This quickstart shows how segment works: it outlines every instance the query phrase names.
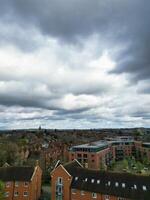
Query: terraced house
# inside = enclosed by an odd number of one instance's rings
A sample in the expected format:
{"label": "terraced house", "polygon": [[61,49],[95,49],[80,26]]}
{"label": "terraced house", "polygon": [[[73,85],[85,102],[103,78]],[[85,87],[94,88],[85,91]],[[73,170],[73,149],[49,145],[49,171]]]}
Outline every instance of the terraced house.
{"label": "terraced house", "polygon": [[39,166],[38,165],[35,167],[10,167],[12,166],[2,167],[0,169],[0,180],[2,180],[4,182],[5,186],[5,199],[8,200],[37,200],[40,198],[41,192],[41,182],[42,172]]}
{"label": "terraced house", "polygon": [[58,162],[51,174],[52,192],[52,200],[150,200],[150,176],[135,175],[124,173],[115,173],[89,169],[85,168],[76,160],[75,160],[65,165],[62,165]]}

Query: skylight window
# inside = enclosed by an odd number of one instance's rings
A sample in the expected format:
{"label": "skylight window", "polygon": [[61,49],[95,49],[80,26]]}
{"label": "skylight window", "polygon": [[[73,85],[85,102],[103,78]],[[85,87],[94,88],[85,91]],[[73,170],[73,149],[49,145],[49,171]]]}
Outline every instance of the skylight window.
{"label": "skylight window", "polygon": [[108,186],[110,186],[111,182],[109,180],[108,182]]}
{"label": "skylight window", "polygon": [[93,179],[91,179],[91,183],[94,183],[95,180]]}
{"label": "skylight window", "polygon": [[134,185],[134,189],[137,189],[137,185]]}
{"label": "skylight window", "polygon": [[146,186],[143,185],[143,191],[146,191],[147,190]]}
{"label": "skylight window", "polygon": [[117,183],[116,181],[115,186],[118,187],[119,185],[118,181]]}

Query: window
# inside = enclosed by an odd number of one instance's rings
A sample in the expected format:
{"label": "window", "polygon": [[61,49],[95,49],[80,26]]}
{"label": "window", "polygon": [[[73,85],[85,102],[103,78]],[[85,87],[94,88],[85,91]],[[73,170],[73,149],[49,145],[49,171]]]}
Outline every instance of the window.
{"label": "window", "polygon": [[110,186],[111,182],[109,180],[108,182],[108,186]]}
{"label": "window", "polygon": [[109,195],[105,195],[104,198],[105,200],[109,200],[110,199]]}
{"label": "window", "polygon": [[82,155],[81,154],[77,154],[77,157],[81,157]]}
{"label": "window", "polygon": [[85,182],[87,182],[87,180],[89,179],[85,178]]}
{"label": "window", "polygon": [[81,195],[85,195],[85,193],[82,189],[81,194]]}
{"label": "window", "polygon": [[97,184],[100,184],[100,180],[97,180]]}
{"label": "window", "polygon": [[17,180],[15,183],[15,187],[18,187],[19,186],[19,182]]}
{"label": "window", "polygon": [[118,187],[119,185],[118,181],[117,183],[116,181],[115,186]]}
{"label": "window", "polygon": [[94,183],[94,179],[91,179],[91,183]]}
{"label": "window", "polygon": [[9,197],[9,192],[5,192],[4,196],[5,194],[5,197]]}
{"label": "window", "polygon": [[72,190],[72,194],[76,194],[76,189],[72,189],[71,192]]}
{"label": "window", "polygon": [[58,194],[62,193],[62,187],[58,186],[59,187],[56,186]]}
{"label": "window", "polygon": [[14,194],[15,197],[19,196],[19,195],[18,191],[15,191]]}
{"label": "window", "polygon": [[134,189],[137,189],[137,185],[134,185]]}
{"label": "window", "polygon": [[62,184],[62,178],[60,177],[58,177],[58,184]]}
{"label": "window", "polygon": [[24,182],[24,186],[27,187],[28,187],[28,182]]}
{"label": "window", "polygon": [[87,154],[84,154],[83,157],[86,158],[87,158]]}
{"label": "window", "polygon": [[75,181],[79,180],[78,179],[78,177],[75,177]]}
{"label": "window", "polygon": [[146,191],[147,190],[146,186],[143,186],[143,191]]}
{"label": "window", "polygon": [[125,183],[122,183],[122,188],[125,188]]}
{"label": "window", "polygon": [[7,188],[10,187],[11,183],[10,182],[6,182],[6,186]]}
{"label": "window", "polygon": [[28,192],[26,191],[24,191],[23,196],[28,196]]}
{"label": "window", "polygon": [[97,193],[92,193],[92,198],[97,198]]}

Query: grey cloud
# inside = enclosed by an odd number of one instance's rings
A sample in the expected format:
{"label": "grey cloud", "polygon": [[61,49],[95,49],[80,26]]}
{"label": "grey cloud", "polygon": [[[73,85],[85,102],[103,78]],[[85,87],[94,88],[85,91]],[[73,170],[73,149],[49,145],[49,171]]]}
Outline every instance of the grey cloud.
{"label": "grey cloud", "polygon": [[[36,27],[44,35],[49,35],[58,38],[62,41],[67,42],[77,41],[79,39],[83,40],[87,36],[94,34],[100,35],[101,40],[107,41],[105,48],[111,47],[112,52],[116,45],[119,46],[123,46],[126,48],[126,52],[119,52],[116,59],[117,65],[116,69],[112,72],[117,73],[127,73],[131,75],[133,81],[137,81],[145,79],[149,79],[150,75],[150,28],[149,24],[150,2],[147,0],[122,0],[124,1],[114,0],[97,1],[85,0],[80,1],[78,0],[42,0],[44,1],[36,0],[10,0],[2,0],[2,6],[0,10],[2,17],[5,21],[14,22],[24,29],[31,27]],[[20,43],[19,39],[18,43]]]}

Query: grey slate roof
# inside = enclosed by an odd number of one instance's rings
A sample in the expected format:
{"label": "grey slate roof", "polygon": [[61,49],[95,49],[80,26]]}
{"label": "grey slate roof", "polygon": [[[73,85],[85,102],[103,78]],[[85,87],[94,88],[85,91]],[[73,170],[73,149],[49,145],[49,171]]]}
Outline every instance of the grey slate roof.
{"label": "grey slate roof", "polygon": [[22,181],[22,182],[26,181],[30,181],[34,172],[34,167],[0,167],[0,180],[5,181],[3,182],[10,181]]}
{"label": "grey slate roof", "polygon": [[138,200],[150,200],[150,176],[134,175],[126,173],[120,173],[106,172],[98,170],[92,170],[83,168],[80,166],[76,166],[78,165],[74,162],[69,164],[64,168],[71,174],[73,178],[71,186],[71,188],[76,189],[92,192],[94,192],[108,195],[112,195],[120,197]]}

